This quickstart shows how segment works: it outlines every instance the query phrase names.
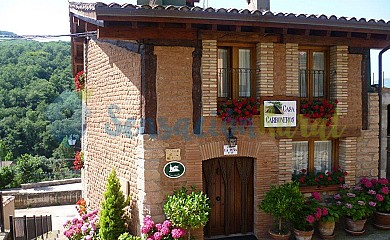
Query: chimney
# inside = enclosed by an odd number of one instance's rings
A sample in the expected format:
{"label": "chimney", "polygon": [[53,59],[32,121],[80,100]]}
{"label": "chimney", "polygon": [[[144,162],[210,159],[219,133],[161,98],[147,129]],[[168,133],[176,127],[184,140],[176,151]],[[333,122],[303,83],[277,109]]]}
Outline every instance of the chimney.
{"label": "chimney", "polygon": [[270,0],[247,0],[248,4],[248,9],[251,10],[269,11],[270,9]]}

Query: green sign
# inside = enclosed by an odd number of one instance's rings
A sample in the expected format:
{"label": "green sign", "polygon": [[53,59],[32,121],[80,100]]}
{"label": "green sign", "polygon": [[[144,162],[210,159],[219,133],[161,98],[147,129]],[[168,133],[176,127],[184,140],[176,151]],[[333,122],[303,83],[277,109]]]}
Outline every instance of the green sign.
{"label": "green sign", "polygon": [[185,166],[180,162],[174,161],[172,161],[168,163],[164,166],[164,174],[169,178],[178,178],[182,176],[184,174],[185,170]]}

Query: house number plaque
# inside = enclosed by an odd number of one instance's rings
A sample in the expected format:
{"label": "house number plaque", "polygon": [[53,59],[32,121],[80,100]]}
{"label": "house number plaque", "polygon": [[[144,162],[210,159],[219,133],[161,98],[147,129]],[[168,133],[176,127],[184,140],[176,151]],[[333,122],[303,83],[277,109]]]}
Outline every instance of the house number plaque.
{"label": "house number plaque", "polygon": [[164,174],[169,178],[178,178],[182,176],[185,172],[185,167],[181,162],[173,161],[166,164],[165,165],[163,171],[164,169]]}

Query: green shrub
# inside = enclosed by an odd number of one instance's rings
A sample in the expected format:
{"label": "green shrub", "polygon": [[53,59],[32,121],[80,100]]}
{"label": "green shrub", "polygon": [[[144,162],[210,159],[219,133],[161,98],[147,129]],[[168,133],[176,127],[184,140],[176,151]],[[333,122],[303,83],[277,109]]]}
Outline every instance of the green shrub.
{"label": "green shrub", "polygon": [[102,208],[100,214],[100,226],[99,235],[102,240],[109,240],[118,239],[119,236],[126,231],[125,226],[125,221],[122,217],[124,213],[124,208],[126,204],[125,198],[122,191],[120,189],[120,184],[116,174],[115,170],[112,170],[107,180],[107,189],[104,194],[104,198],[102,202]]}
{"label": "green shrub", "polygon": [[182,187],[181,189],[175,191],[173,195],[168,196],[165,204],[164,205],[164,211],[167,217],[172,223],[175,226],[181,227],[188,230],[192,229],[196,229],[205,226],[209,219],[210,210],[209,201],[206,195],[201,192],[202,191],[197,191],[193,188],[191,192],[188,195],[186,187]]}
{"label": "green shrub", "polygon": [[18,185],[19,184],[15,181],[16,169],[15,171],[15,166],[7,166],[0,168],[0,189],[8,188],[13,187],[17,187]]}
{"label": "green shrub", "polygon": [[121,234],[118,239],[119,240],[141,240],[141,238],[137,236],[134,236],[127,232],[126,232],[122,234]]}

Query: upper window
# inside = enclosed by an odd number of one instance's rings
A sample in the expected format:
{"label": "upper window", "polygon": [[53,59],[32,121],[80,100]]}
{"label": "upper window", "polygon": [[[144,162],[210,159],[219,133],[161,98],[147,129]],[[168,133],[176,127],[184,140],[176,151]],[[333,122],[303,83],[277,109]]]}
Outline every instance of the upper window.
{"label": "upper window", "polygon": [[327,60],[327,53],[326,49],[322,48],[301,48],[299,51],[299,55],[298,59],[299,63],[299,89],[300,97],[303,98],[309,99],[309,100],[321,98],[327,98],[328,93],[328,89],[329,83],[327,71],[328,67]]}
{"label": "upper window", "polygon": [[253,68],[254,70],[254,51],[252,47],[242,47],[222,46],[218,48],[218,102],[224,101],[228,99],[237,98],[248,98],[254,96],[254,84],[255,78]]}
{"label": "upper window", "polygon": [[294,141],[293,146],[292,153],[293,165],[292,169],[293,173],[297,173],[303,169],[305,169],[309,172],[315,173],[319,172],[332,171],[332,168],[337,165],[337,160],[338,140],[329,141],[331,140],[323,141],[309,140],[307,141]]}

